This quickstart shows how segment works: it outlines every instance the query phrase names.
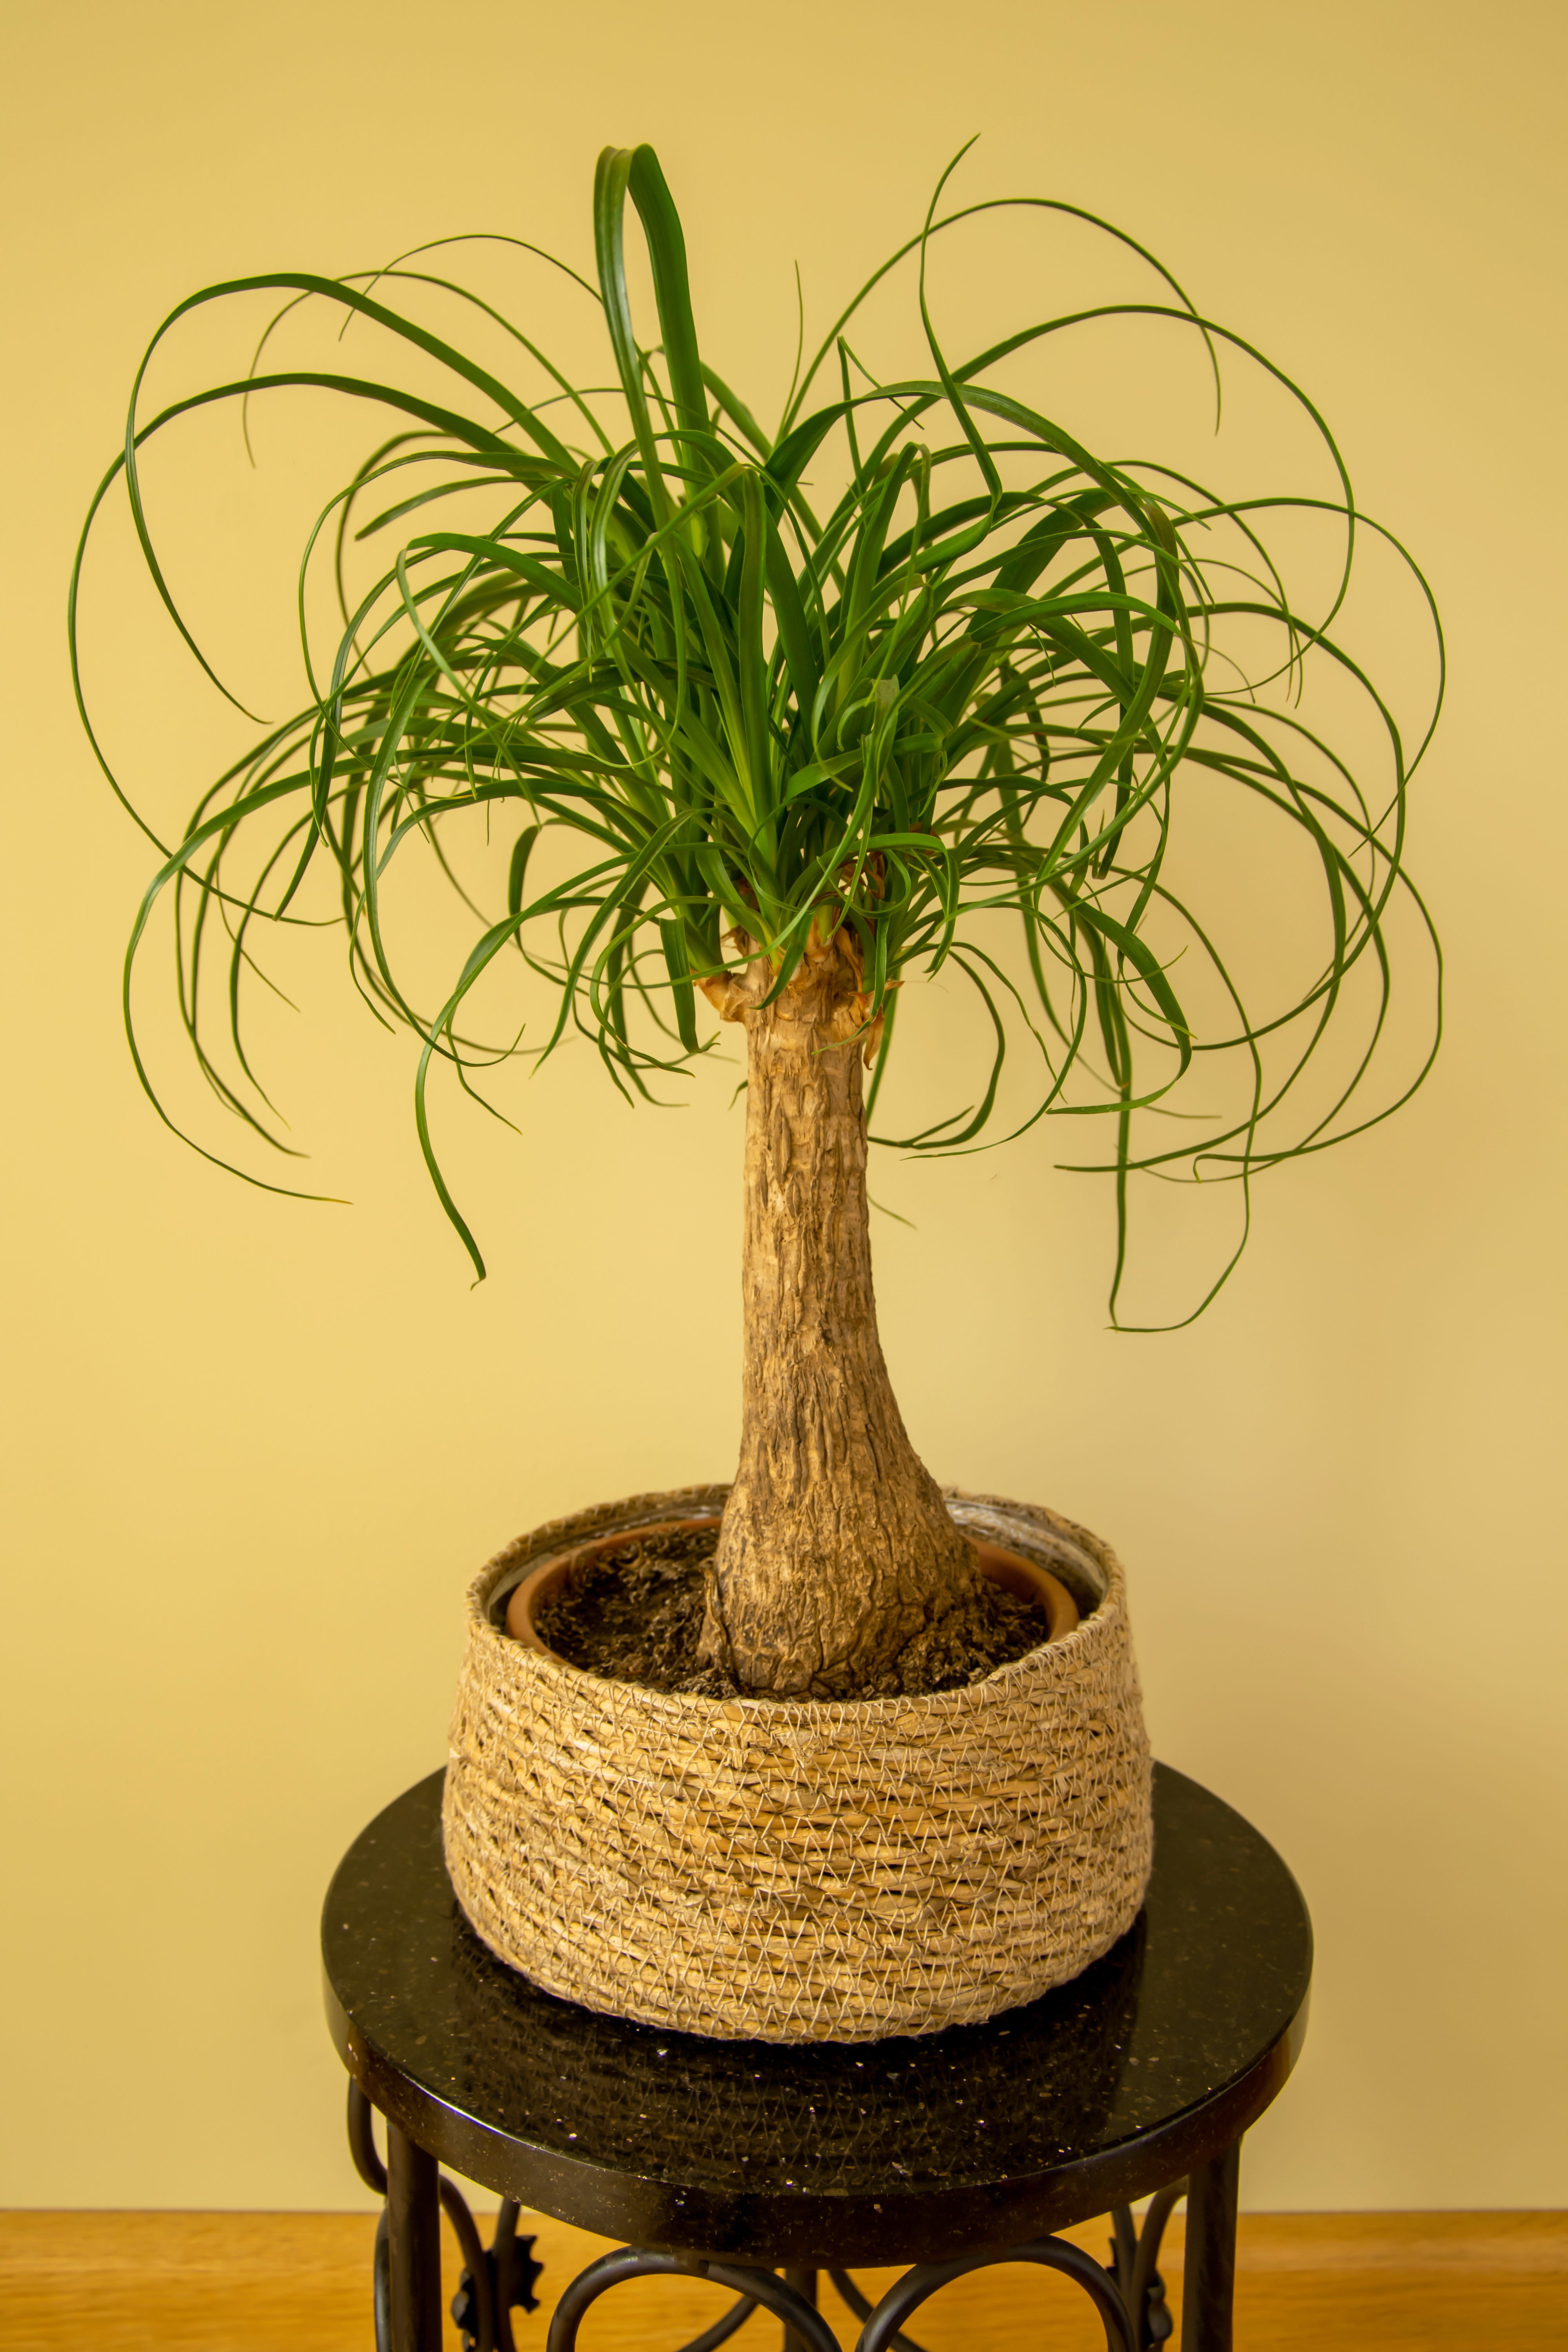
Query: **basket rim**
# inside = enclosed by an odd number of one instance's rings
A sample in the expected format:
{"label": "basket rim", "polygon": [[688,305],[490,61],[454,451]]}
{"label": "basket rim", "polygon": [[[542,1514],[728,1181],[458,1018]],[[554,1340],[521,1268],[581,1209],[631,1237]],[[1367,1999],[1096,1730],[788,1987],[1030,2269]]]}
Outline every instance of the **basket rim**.
{"label": "basket rim", "polygon": [[497,1621],[496,1611],[523,1577],[549,1559],[603,1536],[636,1532],[639,1525],[721,1510],[730,1486],[716,1482],[621,1498],[546,1523],[514,1538],[487,1562],[468,1588],[468,1638],[489,1648],[521,1679],[544,1675],[605,1706],[629,1707],[642,1715],[675,1717],[692,1729],[750,1727],[821,1732],[886,1725],[911,1716],[963,1715],[1017,1699],[1023,1683],[1066,1681],[1079,1661],[1126,1621],[1125,1575],[1117,1554],[1093,1532],[1046,1506],[952,1487],[942,1489],[944,1501],[963,1507],[957,1523],[980,1528],[994,1517],[1011,1548],[1026,1552],[1031,1531],[1043,1555],[1037,1563],[1058,1572],[1065,1549],[1082,1581],[1100,1588],[1099,1599],[1071,1631],[973,1682],[943,1691],[834,1700],[667,1692],[604,1676],[510,1638]]}

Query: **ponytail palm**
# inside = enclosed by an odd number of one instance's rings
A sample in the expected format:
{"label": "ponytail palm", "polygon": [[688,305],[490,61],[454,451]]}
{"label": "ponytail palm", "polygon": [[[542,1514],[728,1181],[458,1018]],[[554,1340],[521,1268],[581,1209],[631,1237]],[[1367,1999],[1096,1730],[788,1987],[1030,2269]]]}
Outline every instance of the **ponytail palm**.
{"label": "ponytail palm", "polygon": [[[496,1057],[586,1033],[624,1092],[648,1097],[712,1041],[703,1003],[744,1028],[748,1056],[743,1450],[711,1580],[705,1653],[745,1688],[848,1693],[941,1680],[986,1591],[904,1432],[876,1337],[865,1190],[867,1107],[880,1087],[902,982],[947,970],[973,987],[994,1043],[966,1108],[898,1141],[917,1151],[969,1150],[997,1119],[1007,1043],[1024,1041],[1039,1080],[1012,1131],[1047,1115],[1100,1118],[1119,1206],[1114,1315],[1133,1172],[1233,1180],[1342,1138],[1394,1107],[1361,1104],[1393,986],[1388,920],[1396,892],[1425,919],[1401,868],[1409,753],[1388,709],[1333,635],[1359,523],[1340,456],[1311,404],[1237,339],[1201,318],[1157,263],[1160,299],[1040,320],[963,360],[945,352],[927,297],[932,244],[987,205],[931,214],[837,321],[770,434],[700,353],[679,220],[651,149],[605,152],[594,191],[597,282],[615,385],[578,386],[503,320],[541,396],[523,394],[399,308],[420,287],[474,299],[408,262],[369,281],[282,274],[205,289],[170,317],[258,290],[325,304],[374,326],[442,373],[442,398],[339,372],[254,370],[143,419],[134,394],[124,448],[92,508],[122,475],[151,574],[197,661],[208,667],[164,583],[141,493],[139,453],[195,407],[300,385],[328,388],[389,417],[389,429],[319,522],[308,551],[396,546],[344,614],[330,665],[310,666],[309,701],[211,786],[148,887],[127,954],[126,986],[155,904],[173,895],[183,1017],[203,1076],[255,1137],[278,1141],[245,1055],[243,1013],[264,927],[294,921],[329,874],[358,984],[375,1013],[417,1034],[416,1132],[438,1196],[480,1276],[484,1261],[439,1163],[431,1080],[444,1069],[472,1090]],[[1099,457],[1011,390],[1012,361],[1088,320],[1131,314],[1170,323],[1267,369],[1320,434],[1340,488],[1332,498],[1225,502],[1177,472]],[[1168,866],[1179,803],[1235,793],[1300,842],[1320,885],[1325,954],[1295,1003],[1250,1012],[1208,915],[1179,894]],[[475,923],[471,947],[441,999],[425,1003],[392,952],[384,910],[419,849],[434,852]],[[860,305],[900,264],[914,280],[927,360],[917,373],[875,381],[848,340]],[[1295,610],[1265,540],[1287,508],[1338,519],[1343,562],[1321,612]],[[1376,783],[1310,729],[1298,704],[1308,666],[1331,668],[1360,696],[1382,740]],[[554,1003],[543,1037],[478,1037],[485,992],[519,959]],[[652,262],[659,346],[638,341],[622,247],[629,194]],[[486,905],[458,877],[478,821],[497,861]],[[1326,1038],[1352,1024],[1355,1048],[1310,1097],[1299,1083]],[[1185,1097],[1225,1064],[1245,1082]]]}

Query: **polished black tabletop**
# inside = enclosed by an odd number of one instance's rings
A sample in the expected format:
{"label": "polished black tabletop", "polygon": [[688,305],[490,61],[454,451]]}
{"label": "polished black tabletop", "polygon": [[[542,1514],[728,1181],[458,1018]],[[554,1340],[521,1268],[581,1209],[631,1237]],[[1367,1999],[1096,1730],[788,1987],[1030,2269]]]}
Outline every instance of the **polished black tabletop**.
{"label": "polished black tabletop", "polygon": [[1300,2046],[1310,1970],[1310,1927],[1300,1891],[1276,1852],[1237,1813],[1188,1778],[1156,1766],[1154,1872],[1141,1917],[1107,1956],[1068,1985],[985,2024],[870,2043],[771,2044],[694,2038],[598,2015],[546,1993],[495,1958],[466,1923],[447,1877],[440,1843],[441,1773],[417,1784],[374,1819],[345,1855],[328,1893],[322,1932],[328,2014],[340,2054],[375,2105],[425,2150],[502,2195],[609,2237],[736,2257],[766,2243],[774,2262],[893,2263],[1018,2242],[1163,2187],[1231,2144],[1277,2094]]}

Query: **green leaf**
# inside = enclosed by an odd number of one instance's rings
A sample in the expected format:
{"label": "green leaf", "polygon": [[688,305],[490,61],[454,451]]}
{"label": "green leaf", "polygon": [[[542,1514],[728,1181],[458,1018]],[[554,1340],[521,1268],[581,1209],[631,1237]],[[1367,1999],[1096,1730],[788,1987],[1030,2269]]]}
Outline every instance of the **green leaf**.
{"label": "green leaf", "polygon": [[[483,1261],[437,1163],[426,1095],[435,1063],[499,1118],[481,1075],[584,1036],[627,1100],[664,1098],[659,1080],[700,1053],[694,984],[721,970],[735,929],[771,960],[771,997],[787,991],[811,938],[845,926],[884,1031],[868,1093],[880,1105],[895,1010],[914,981],[954,968],[976,992],[982,1057],[961,1105],[901,1139],[910,1150],[976,1151],[1047,1118],[1100,1121],[1118,1215],[1111,1317],[1123,1328],[1137,1181],[1235,1185],[1244,1240],[1254,1178],[1386,1118],[1424,1077],[1441,1029],[1441,958],[1405,861],[1413,779],[1442,702],[1444,647],[1429,586],[1398,541],[1360,513],[1342,453],[1308,394],[1237,333],[1205,317],[1137,239],[1054,197],[945,204],[946,173],[915,233],[865,278],[793,383],[776,433],[702,360],[681,221],[651,148],[605,149],[594,185],[594,238],[608,362],[559,367],[530,324],[413,258],[343,280],[285,270],[206,287],[169,314],[135,377],[122,448],[100,478],[73,566],[68,617],[74,691],[100,766],[155,847],[156,872],[136,922],[125,982],[153,922],[171,933],[178,1027],[203,1087],[251,1147],[292,1151],[251,1049],[269,936],[336,925],[352,982],[375,1020],[416,1040],[416,1129],[434,1186],[477,1268]],[[300,394],[365,420],[364,436],[304,538],[289,614],[302,656],[297,709],[198,790],[183,826],[138,807],[110,768],[84,684],[85,558],[110,501],[123,494],[151,583],[201,672],[221,685],[163,557],[146,450],[174,457],[202,413],[246,417]],[[1235,496],[1158,461],[1108,458],[1043,410],[1030,390],[1074,340],[1109,325],[1146,341],[1155,404],[1176,344],[1253,373],[1293,402],[1337,485]],[[1156,298],[1019,318],[965,355],[941,318],[932,258],[942,237],[1064,215],[1157,272]],[[1412,614],[1434,644],[1430,705],[1384,693],[1336,634],[1360,548],[1373,533],[1410,583]],[[1240,986],[1230,936],[1257,930],[1256,873],[1226,838],[1270,831],[1269,875],[1289,853],[1316,914],[1319,961],[1276,996]],[[275,312],[253,353],[142,418],[148,372],[179,358],[172,331],[194,314],[246,319],[258,298]],[[906,300],[928,356],[910,377],[879,377],[868,301]],[[446,892],[465,961],[442,1003],[424,1000],[432,890]],[[626,286],[627,195],[647,244],[659,339],[639,342]],[[334,347],[263,369],[285,318],[292,337],[329,324],[374,352],[352,374]],[[479,349],[512,355],[542,398],[508,382]],[[530,885],[546,827],[553,883]]]}
{"label": "green leaf", "polygon": [[680,1040],[689,1054],[700,1049],[696,1024],[694,992],[687,952],[684,927],[680,922],[661,920],[658,925]]}

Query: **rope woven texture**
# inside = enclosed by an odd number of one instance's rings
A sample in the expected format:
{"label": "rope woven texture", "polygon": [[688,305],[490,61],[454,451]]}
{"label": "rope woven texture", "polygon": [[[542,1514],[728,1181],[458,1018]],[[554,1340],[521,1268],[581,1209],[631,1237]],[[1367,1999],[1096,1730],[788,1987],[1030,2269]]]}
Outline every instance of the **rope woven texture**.
{"label": "rope woven texture", "polygon": [[443,1822],[447,1868],[465,1913],[487,1946],[548,1991],[600,2011],[709,2037],[851,2042],[981,2021],[1070,1979],[1108,1949],[1136,1917],[1152,1864],[1151,1765],[1120,1562],[1096,1537],[1044,1507],[948,1490],[952,1517],[970,1532],[1040,1561],[1076,1589],[1087,1613],[1075,1630],[974,1684],[927,1696],[833,1702],[700,1698],[600,1679],[510,1638],[496,1622],[512,1588],[538,1561],[607,1533],[723,1507],[723,1485],[634,1497],[548,1524],[506,1548],[468,1592],[468,1645],[452,1728]]}

